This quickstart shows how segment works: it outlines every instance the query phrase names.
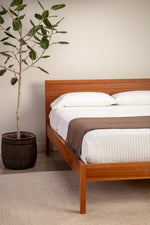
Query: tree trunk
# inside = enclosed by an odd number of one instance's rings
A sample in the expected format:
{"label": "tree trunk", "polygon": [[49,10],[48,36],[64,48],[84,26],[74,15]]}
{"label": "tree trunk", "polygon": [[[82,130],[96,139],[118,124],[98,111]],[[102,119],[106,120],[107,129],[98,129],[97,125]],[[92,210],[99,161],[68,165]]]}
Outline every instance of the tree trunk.
{"label": "tree trunk", "polygon": [[17,108],[17,139],[20,139],[20,112],[21,96],[21,91],[22,75],[22,44],[20,44],[20,51],[19,66],[19,73],[18,88],[18,93]]}

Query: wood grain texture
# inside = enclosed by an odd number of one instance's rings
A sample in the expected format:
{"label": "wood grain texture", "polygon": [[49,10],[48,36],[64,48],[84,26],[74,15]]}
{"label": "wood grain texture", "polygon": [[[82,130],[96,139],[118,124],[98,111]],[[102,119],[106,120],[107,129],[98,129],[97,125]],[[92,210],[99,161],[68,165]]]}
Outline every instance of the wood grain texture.
{"label": "wood grain texture", "polygon": [[82,92],[87,91],[104,92],[110,94],[126,91],[145,90],[150,90],[150,79],[108,79],[106,80],[61,80],[49,81],[51,80],[45,82],[45,102],[46,124],[46,143],[47,145],[46,150],[46,154],[49,155],[49,143],[48,138],[53,143],[69,165],[77,175],[80,180],[80,213],[86,213],[86,182],[90,181],[113,180],[141,179],[150,178],[150,162],[142,162],[116,163],[94,164],[85,164],[80,160],[76,161],[72,153],[67,147],[61,137],[50,127],[49,123],[50,103],[58,97],[63,94],[71,92]]}
{"label": "wood grain texture", "polygon": [[81,165],[80,168],[80,214],[85,214],[86,212],[86,165]]}
{"label": "wood grain texture", "polygon": [[85,164],[80,160],[76,161],[73,154],[68,148],[65,144],[65,143],[59,135],[48,125],[47,128],[47,134],[50,139],[55,146],[59,151],[62,156],[68,164],[76,174],[80,179],[80,166],[82,166]]}
{"label": "wood grain texture", "polygon": [[86,165],[86,181],[97,181],[102,180],[100,181],[109,180],[120,180],[139,179],[145,179],[150,178],[150,163],[149,161],[141,162],[143,161],[139,162],[130,162],[116,163],[112,163],[94,164],[90,164]]}

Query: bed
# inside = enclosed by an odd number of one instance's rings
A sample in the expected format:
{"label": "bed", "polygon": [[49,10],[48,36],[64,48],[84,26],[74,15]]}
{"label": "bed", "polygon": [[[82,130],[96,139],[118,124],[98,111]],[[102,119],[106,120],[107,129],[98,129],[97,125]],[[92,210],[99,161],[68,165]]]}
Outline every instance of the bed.
{"label": "bed", "polygon": [[113,180],[141,179],[145,179],[150,178],[150,160],[142,161],[125,162],[93,163],[85,163],[83,159],[76,160],[73,154],[70,150],[66,145],[64,139],[59,136],[50,125],[49,114],[51,110],[50,105],[53,101],[61,95],[66,93],[73,92],[103,92],[107,93],[111,95],[119,92],[128,91],[146,90],[150,90],[150,79],[108,79],[106,80],[59,80],[51,81],[49,80],[45,82],[45,94],[46,116],[46,155],[49,155],[50,149],[52,145],[54,145],[72,169],[80,179],[80,213],[82,214],[86,213],[86,182],[96,181]]}

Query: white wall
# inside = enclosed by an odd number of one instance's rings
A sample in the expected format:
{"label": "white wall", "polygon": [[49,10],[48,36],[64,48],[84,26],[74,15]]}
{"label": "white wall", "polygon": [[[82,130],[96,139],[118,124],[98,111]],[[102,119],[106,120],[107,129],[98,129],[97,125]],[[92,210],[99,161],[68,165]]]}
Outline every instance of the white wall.
{"label": "white wall", "polygon": [[[150,78],[150,12],[150,0],[64,0],[60,1],[48,0],[41,0],[41,3],[47,7],[59,3],[66,3],[66,8],[56,12],[61,17],[65,16],[65,20],[61,23],[60,30],[67,30],[68,34],[60,34],[52,41],[61,40],[70,41],[69,45],[52,46],[48,51],[51,56],[51,58],[42,61],[38,64],[50,72],[50,75],[46,75],[38,70],[32,69],[25,72],[23,77],[21,119],[21,129],[34,132],[37,136],[38,144],[38,150],[44,150],[44,140],[45,128],[44,121],[45,117],[44,110],[44,79],[82,79],[135,78]],[[16,100],[17,86],[10,86],[11,74],[0,77],[0,135],[5,132],[16,130],[16,120],[15,116],[16,110]],[[23,0],[28,3],[27,19],[33,18],[33,12],[40,12],[40,8],[36,1]],[[30,29],[30,22],[25,22],[25,30]],[[0,0],[4,6],[9,2]],[[0,40],[4,36],[0,34]]]}

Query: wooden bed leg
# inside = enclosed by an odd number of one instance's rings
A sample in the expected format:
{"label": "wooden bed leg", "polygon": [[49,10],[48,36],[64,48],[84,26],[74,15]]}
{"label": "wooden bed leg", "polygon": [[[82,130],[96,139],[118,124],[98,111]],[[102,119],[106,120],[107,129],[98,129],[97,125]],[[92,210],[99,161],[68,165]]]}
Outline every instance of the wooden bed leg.
{"label": "wooden bed leg", "polygon": [[86,169],[85,165],[83,165],[79,168],[81,169],[80,172],[80,214],[85,214],[86,212]]}
{"label": "wooden bed leg", "polygon": [[48,139],[50,138],[46,137],[46,155],[49,156],[51,150],[52,152],[53,150],[53,143]]}
{"label": "wooden bed leg", "polygon": [[50,145],[49,140],[49,139],[46,135],[46,155],[49,156],[50,148],[49,143]]}

